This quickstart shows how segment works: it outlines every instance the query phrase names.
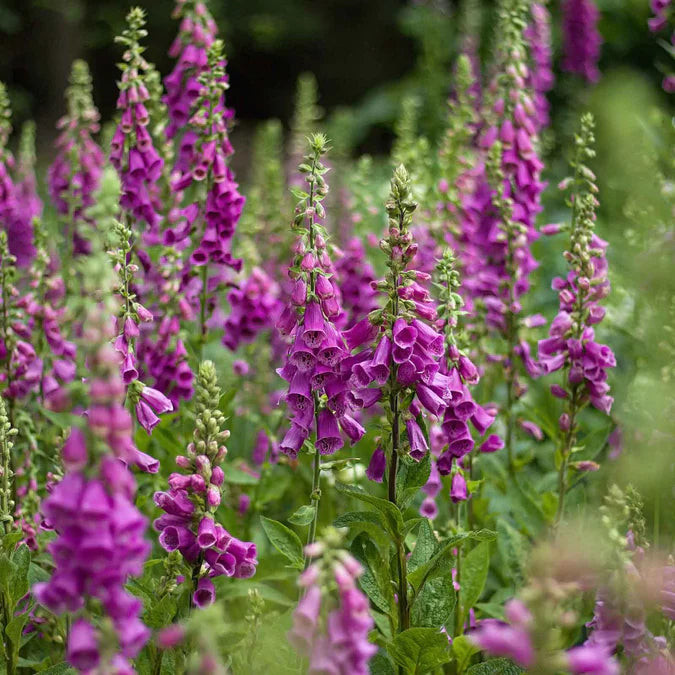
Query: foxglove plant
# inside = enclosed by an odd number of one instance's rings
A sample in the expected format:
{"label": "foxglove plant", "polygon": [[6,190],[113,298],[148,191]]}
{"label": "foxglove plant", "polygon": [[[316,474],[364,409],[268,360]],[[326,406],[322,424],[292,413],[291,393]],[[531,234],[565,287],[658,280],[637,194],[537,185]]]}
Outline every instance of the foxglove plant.
{"label": "foxglove plant", "polygon": [[360,563],[350,554],[340,548],[340,537],[336,531],[330,529],[322,540],[306,547],[306,555],[315,559],[300,577],[299,581],[303,594],[293,614],[293,626],[287,638],[300,655],[308,659],[309,673],[333,673],[337,675],[367,675],[370,671],[367,665],[378,648],[368,641],[368,634],[375,624],[369,610],[368,599],[358,586],[357,581],[364,571]]}
{"label": "foxglove plant", "polygon": [[147,225],[149,233],[154,234],[158,228],[161,219],[157,202],[157,183],[163,170],[163,159],[154,147],[152,138],[147,128],[150,121],[149,114],[145,104],[150,96],[146,82],[149,65],[143,56],[145,50],[140,41],[148,35],[145,29],[145,13],[139,8],[132,8],[127,15],[128,28],[115,40],[125,48],[121,67],[122,75],[119,85],[120,90],[116,106],[122,113],[111,143],[110,161],[117,169],[122,185],[121,207],[128,216]]}
{"label": "foxglove plant", "polygon": [[598,63],[602,38],[597,27],[599,16],[599,12],[594,0],[563,0],[563,9],[564,56],[562,66],[563,70],[579,75],[591,83],[596,83],[600,78]]}
{"label": "foxglove plant", "polygon": [[32,245],[32,223],[21,218],[21,214],[16,187],[11,173],[15,170],[15,160],[7,145],[12,129],[10,103],[4,83],[0,82],[0,225],[8,237],[9,245],[9,251],[14,257],[16,262],[20,258],[25,265],[29,262],[34,252]]}
{"label": "foxglove plant", "polygon": [[183,472],[170,474],[168,492],[155,492],[154,501],[165,513],[153,522],[155,529],[160,532],[160,544],[167,552],[178,550],[192,569],[192,604],[202,609],[215,601],[215,590],[212,579],[221,575],[239,578],[250,578],[255,572],[257,563],[255,543],[239,541],[215,520],[215,513],[221,503],[224,475],[221,465],[228,451],[223,444],[229,437],[229,431],[223,429],[224,415],[218,407],[221,396],[214,365],[210,360],[200,365],[195,396],[196,418],[193,440],[188,446],[186,455],[177,457],[176,462]]}
{"label": "foxglove plant", "polygon": [[[122,405],[124,386],[119,375],[118,356],[109,342],[109,316],[104,305],[92,311],[83,332],[83,347],[87,352],[89,404],[87,415],[78,426],[73,426],[61,454],[66,473],[42,504],[42,515],[58,535],[48,546],[56,567],[49,580],[35,585],[32,590],[38,603],[56,614],[67,612],[74,615],[67,641],[67,662],[80,672],[90,672],[98,668],[109,673],[131,668],[128,659],[135,658],[151,634],[140,618],[143,603],[124,589],[129,576],[141,576],[151,545],[143,539],[147,521],[133,504],[136,487],[134,477],[124,465],[137,462],[138,454],[131,437],[131,417]],[[96,627],[91,611],[93,601],[98,601],[112,625],[108,630]]]}
{"label": "foxglove plant", "polygon": [[[419,283],[428,281],[427,275],[409,267],[418,251],[411,233],[412,215],[418,205],[412,199],[410,175],[401,165],[394,171],[389,199],[386,204],[389,225],[387,235],[380,243],[380,247],[388,256],[386,278],[375,286],[387,297],[384,307],[371,313],[368,320],[357,323],[346,335],[349,345],[372,343],[368,348],[360,352],[352,369],[352,379],[367,392],[380,392],[387,420],[382,446],[375,450],[368,471],[369,477],[381,480],[384,470],[388,469],[388,500],[397,507],[397,472],[407,456],[419,463],[429,451],[428,439],[422,428],[422,408],[426,408],[433,416],[440,417],[451,398],[450,379],[439,371],[444,352],[444,338],[429,322],[436,321],[437,313],[430,293]],[[399,630],[404,632],[410,625],[405,548],[402,541],[397,541]],[[406,441],[402,438],[404,425]]]}
{"label": "foxglove plant", "polygon": [[[244,204],[244,197],[240,194],[231,169],[227,165],[227,159],[233,152],[229,137],[230,114],[225,107],[224,94],[228,87],[222,41],[216,40],[208,50],[208,69],[199,76],[200,89],[189,122],[197,134],[190,164],[173,184],[174,190],[183,190],[194,184],[202,184],[200,198],[192,204],[180,234],[173,230],[175,240],[186,239],[194,228],[195,246],[191,252],[188,264],[199,270],[199,294],[194,299],[199,306],[200,344],[202,348],[206,341],[207,325],[215,306],[215,292],[228,277],[227,269],[241,271],[242,260],[233,258],[231,247],[232,241]],[[193,285],[189,277],[185,280],[186,290]],[[209,268],[216,273],[209,277]]]}
{"label": "foxglove plant", "polygon": [[217,27],[205,3],[199,0],[178,0],[173,13],[173,17],[180,20],[179,32],[169,50],[169,55],[177,60],[173,70],[164,80],[166,91],[164,101],[167,106],[170,123],[165,131],[170,140],[180,135],[180,149],[176,169],[180,171],[188,170],[191,166],[197,135],[193,129],[185,130],[202,86],[198,78],[208,69],[208,50],[214,41],[217,31]]}
{"label": "foxglove plant", "polygon": [[[653,15],[648,21],[649,30],[653,33],[658,33],[670,29],[671,33],[670,41],[672,45],[675,43],[675,27],[672,25],[675,20],[675,8],[672,3],[672,0],[651,0],[650,5]],[[662,82],[662,89],[668,93],[675,93],[675,75],[671,66],[665,73]]]}
{"label": "foxglove plant", "polygon": [[339,282],[343,308],[347,314],[345,328],[350,328],[360,321],[368,316],[371,311],[377,309],[377,291],[373,287],[373,283],[376,279],[374,270],[371,264],[367,261],[363,244],[359,237],[350,238],[335,264],[335,269]]}
{"label": "foxglove plant", "polygon": [[[463,463],[471,475],[472,455],[475,444],[468,426],[469,421],[480,436],[485,435],[495,418],[491,412],[476,403],[467,385],[475,386],[480,378],[478,369],[464,351],[462,344],[465,340],[457,333],[460,317],[464,314],[462,297],[458,292],[460,285],[459,273],[455,268],[455,258],[450,250],[446,250],[442,259],[438,265],[438,281],[440,286],[439,315],[444,324],[445,340],[445,360],[442,371],[448,377],[451,396],[443,414],[442,429],[447,446],[437,460],[437,468],[441,475],[447,475],[452,472],[453,458],[457,464],[466,457],[468,461]],[[494,452],[504,445],[498,435],[492,435],[485,443],[480,446],[481,452]],[[455,475],[459,474],[460,478],[453,478],[453,490],[458,485],[456,499],[462,491],[463,472],[458,465]]]}
{"label": "foxglove plant", "polygon": [[63,410],[68,407],[69,399],[66,385],[74,379],[76,374],[76,345],[64,336],[65,309],[64,305],[65,285],[62,277],[54,272],[52,261],[47,251],[46,234],[41,223],[36,221],[35,236],[36,255],[29,269],[29,291],[17,301],[17,306],[23,309],[32,322],[31,341],[36,353],[35,365],[37,382],[36,387],[40,402],[48,408],[54,410]]}
{"label": "foxglove plant", "polygon": [[14,422],[14,412],[15,400],[24,397],[39,379],[39,366],[35,350],[31,342],[31,331],[29,326],[24,322],[20,306],[20,295],[15,283],[17,276],[16,259],[10,252],[6,232],[0,230],[0,382],[4,382],[3,396],[9,399],[9,418]]}
{"label": "foxglove plant", "polygon": [[323,175],[329,170],[320,161],[329,146],[324,134],[314,134],[309,140],[310,152],[298,168],[308,187],[308,192],[296,190],[298,201],[292,226],[297,235],[294,260],[288,272],[293,282],[290,304],[284,309],[277,323],[278,330],[292,339],[284,367],[277,372],[289,385],[285,400],[291,413],[291,425],[280,444],[280,450],[294,459],[313,430],[315,435],[311,500],[314,507],[314,516],[309,533],[309,544],[313,542],[316,531],[320,493],[320,457],[336,453],[344,444],[340,429],[355,443],[364,435],[365,429],[349,414],[355,408],[363,407],[364,403],[354,391],[350,380],[351,350],[356,346],[336,328],[335,321],[341,312],[340,295],[334,276],[334,271],[327,247],[327,233],[321,222],[326,217],[322,202],[329,190]]}
{"label": "foxglove plant", "polygon": [[78,221],[86,217],[85,212],[94,202],[94,196],[99,186],[104,158],[103,152],[93,137],[99,130],[99,114],[93,102],[91,77],[86,61],[75,60],[72,65],[69,86],[66,90],[67,112],[57,123],[60,133],[56,142],[57,154],[48,171],[48,185],[51,198],[62,218],[67,240],[64,266],[68,265],[70,251],[76,255],[89,253],[90,247],[78,226]]}
{"label": "foxglove plant", "polygon": [[35,255],[33,221],[42,214],[43,205],[38,193],[35,172],[36,153],[35,148],[35,122],[29,121],[22,126],[15,175],[15,190],[17,202],[17,222],[15,226],[15,232],[9,232],[12,243],[12,247],[16,252],[18,265],[23,267],[27,266]]}
{"label": "foxglove plant", "polygon": [[570,245],[563,255],[571,268],[566,278],[554,278],[552,286],[559,292],[559,312],[551,324],[548,338],[540,341],[538,347],[539,365],[544,374],[563,370],[563,385],[552,385],[551,390],[554,396],[565,401],[565,412],[560,416],[558,424],[561,434],[559,441],[559,497],[557,521],[562,517],[568,481],[569,461],[577,443],[578,415],[588,403],[608,415],[613,403],[607,382],[607,370],[617,365],[614,354],[608,346],[595,342],[595,326],[602,321],[606,310],[598,303],[609,294],[608,267],[605,255],[607,244],[594,233],[597,205],[595,176],[585,163],[595,156],[592,115],[582,115],[580,132],[575,136],[574,178],[564,183],[571,186],[570,206],[572,210],[571,222],[568,228],[552,227],[548,231],[567,230],[570,235]]}
{"label": "foxglove plant", "polygon": [[120,370],[123,382],[126,388],[128,401],[134,407],[139,424],[150,434],[160,420],[157,415],[173,411],[173,404],[161,391],[145,385],[139,380],[138,362],[136,343],[140,333],[139,323],[144,322],[152,322],[153,315],[138,301],[133,289],[133,276],[138,267],[130,261],[134,244],[132,231],[120,222],[116,222],[114,235],[117,240],[117,247],[109,252],[119,277],[117,291],[121,299],[120,313],[117,318],[115,348],[121,356]]}
{"label": "foxglove plant", "polygon": [[[529,275],[538,265],[532,254],[531,245],[538,236],[535,226],[536,217],[541,210],[541,194],[545,185],[541,180],[542,163],[537,155],[537,128],[541,126],[530,92],[526,86],[528,75],[524,34],[526,23],[525,4],[520,0],[503,0],[499,12],[500,49],[498,56],[498,71],[490,86],[492,102],[487,113],[488,123],[478,141],[485,154],[484,166],[471,201],[465,203],[462,240],[463,276],[465,293],[472,301],[476,309],[484,311],[488,330],[502,339],[505,345],[502,354],[495,357],[505,365],[507,396],[505,411],[506,443],[510,469],[514,468],[514,432],[516,419],[514,407],[526,389],[518,374],[518,357],[524,349],[521,336],[522,328],[532,323],[521,315],[521,299],[530,287]],[[530,361],[524,360],[530,376],[537,374]]]}

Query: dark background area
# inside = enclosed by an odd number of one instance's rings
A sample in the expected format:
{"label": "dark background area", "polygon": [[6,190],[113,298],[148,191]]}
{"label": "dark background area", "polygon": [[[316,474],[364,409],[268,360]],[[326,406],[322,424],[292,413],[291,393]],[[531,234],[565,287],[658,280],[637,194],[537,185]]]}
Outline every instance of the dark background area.
{"label": "dark background area", "polygon": [[[226,42],[231,86],[227,102],[237,111],[239,147],[245,147],[249,130],[260,120],[278,116],[287,127],[292,111],[296,79],[301,72],[312,71],[318,79],[321,105],[328,115],[342,106],[355,107],[360,126],[357,142],[359,151],[386,152],[392,136],[391,127],[403,94],[425,82],[419,73],[428,67],[428,43],[433,47],[432,57],[447,69],[449,84],[460,24],[460,2],[437,0],[417,3],[395,0],[213,0],[208,4]],[[14,113],[13,119],[16,130],[25,119],[34,118],[38,124],[41,153],[48,158],[56,120],[64,111],[63,93],[72,60],[80,56],[89,62],[94,80],[94,98],[105,121],[114,114],[119,46],[112,40],[123,29],[125,15],[131,3],[120,0],[0,0],[0,78],[8,84]],[[645,26],[649,11],[648,0],[599,0],[604,40],[601,65],[603,71],[627,65],[657,86],[661,76],[655,66],[664,53]],[[170,0],[143,0],[148,20],[147,56],[165,76],[174,65],[166,53],[178,27],[171,15],[174,3]],[[561,81],[552,96],[556,116],[564,116],[567,99],[577,98],[579,83]],[[482,16],[483,50],[488,51],[495,36],[491,33],[493,0],[476,0]],[[554,17],[554,41],[559,61],[560,28],[558,0],[548,2]]]}

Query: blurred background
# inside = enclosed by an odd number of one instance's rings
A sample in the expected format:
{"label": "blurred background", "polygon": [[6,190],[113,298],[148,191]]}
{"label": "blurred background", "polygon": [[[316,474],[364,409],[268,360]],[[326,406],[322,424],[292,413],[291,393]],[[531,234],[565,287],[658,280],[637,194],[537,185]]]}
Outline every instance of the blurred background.
{"label": "blurred background", "polygon": [[[235,109],[239,127],[234,136],[235,148],[246,147],[249,129],[260,120],[278,117],[287,128],[293,109],[293,92],[299,74],[310,70],[317,78],[320,104],[327,120],[348,108],[352,111],[349,141],[357,151],[375,153],[387,152],[393,136],[392,127],[404,95],[420,90],[426,100],[422,119],[427,135],[434,136],[433,110],[442,117],[463,20],[458,0],[283,0],[211,0],[209,5],[225,38],[231,82],[229,104]],[[63,92],[72,60],[79,57],[89,61],[94,80],[94,96],[104,121],[113,116],[120,51],[112,38],[121,32],[130,3],[125,0],[0,0],[0,79],[8,84],[13,105],[15,129],[27,118],[37,121],[42,154],[49,156],[49,146],[55,135],[54,124],[64,110]],[[603,73],[627,68],[654,91],[659,91],[660,74],[656,66],[664,51],[647,28],[649,0],[597,0],[602,16],[600,27],[604,40],[600,67]],[[171,18],[172,0],[145,0],[140,4],[147,10],[149,34],[147,56],[166,75],[173,65],[166,52],[176,33],[177,23]],[[561,80],[552,95],[555,130],[570,106],[577,107],[580,82]],[[476,0],[478,30],[483,36],[481,50],[490,48],[494,0]],[[553,15],[555,53],[560,54],[560,1],[548,2]],[[241,150],[236,162],[245,165]]]}

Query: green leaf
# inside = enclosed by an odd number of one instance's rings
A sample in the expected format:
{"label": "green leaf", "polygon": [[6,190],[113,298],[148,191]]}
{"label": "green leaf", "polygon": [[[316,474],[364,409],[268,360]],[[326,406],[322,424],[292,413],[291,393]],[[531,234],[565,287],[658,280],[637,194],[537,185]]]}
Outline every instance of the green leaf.
{"label": "green leaf", "polygon": [[401,458],[397,475],[397,483],[398,505],[401,511],[405,510],[416,495],[421,487],[425,485],[429,477],[431,469],[431,464],[430,453],[428,453],[418,462],[408,457]]}
{"label": "green leaf", "polygon": [[412,621],[415,626],[438,628],[447,624],[455,607],[456,596],[450,575],[430,580],[425,583],[421,591],[416,597],[412,609]]}
{"label": "green leaf", "polygon": [[482,541],[491,541],[496,537],[496,533],[490,530],[482,529],[482,530],[460,533],[450,537],[440,544],[440,548],[432,557],[429,561],[423,564],[408,575],[408,581],[412,585],[416,592],[419,592],[426,581],[443,575],[451,569],[450,562],[453,557],[453,549],[461,545],[467,540]]}
{"label": "green leaf", "polygon": [[352,534],[356,534],[360,531],[364,531],[368,533],[375,542],[383,549],[387,549],[390,543],[390,539],[387,533],[386,524],[383,515],[377,511],[361,511],[359,512],[349,512],[338,517],[334,522],[334,526],[340,528],[347,527]]}
{"label": "green leaf", "polygon": [[301,505],[298,509],[289,519],[289,522],[301,526],[305,526],[309,524],[313,521],[316,511],[314,505]]}
{"label": "green leaf", "polygon": [[477,603],[483,591],[488,574],[490,555],[490,547],[489,542],[481,542],[466,555],[462,557],[461,561],[459,581],[460,585],[459,600],[460,606],[457,610],[462,612],[462,620],[467,611]]}
{"label": "green leaf", "polygon": [[298,569],[302,569],[304,565],[303,550],[302,544],[298,536],[291,530],[280,522],[261,516],[261,523],[270,541],[276,549],[290,561],[292,565]]}
{"label": "green leaf", "polygon": [[518,675],[525,672],[524,670],[508,659],[502,658],[489,660],[472,666],[466,671],[467,675]]}
{"label": "green leaf", "polygon": [[415,547],[408,561],[408,571],[411,572],[430,560],[433,555],[438,543],[428,520],[424,519],[421,523],[419,528]]}
{"label": "green leaf", "polygon": [[21,635],[24,627],[30,615],[26,612],[13,617],[5,627],[5,633],[11,643],[11,649],[14,657],[12,661],[16,662],[21,644]]}
{"label": "green leaf", "polygon": [[21,544],[14,552],[11,557],[13,571],[10,577],[10,596],[14,604],[18,603],[21,599],[29,590],[28,576],[31,559],[30,549],[25,544]]}
{"label": "green leaf", "polygon": [[144,615],[143,620],[146,625],[153,629],[160,629],[172,622],[177,610],[177,604],[175,599],[170,595],[166,595],[147,609]]}
{"label": "green leaf", "polygon": [[452,649],[456,662],[456,671],[460,673],[465,671],[472,656],[480,651],[478,647],[468,640],[466,636],[460,635],[453,639]]}
{"label": "green leaf", "polygon": [[16,531],[5,534],[2,538],[2,547],[7,553],[11,553],[14,549],[17,543],[24,537],[23,532],[19,531]]}
{"label": "green leaf", "polygon": [[519,585],[522,580],[522,574],[524,562],[524,554],[526,550],[526,542],[524,537],[504,519],[500,518],[497,522],[497,547],[501,562],[500,569],[506,576],[508,580],[514,585]]}
{"label": "green leaf", "polygon": [[364,572],[359,578],[359,584],[364,592],[377,608],[390,615],[395,612],[395,601],[389,575],[389,565],[382,557],[367,534],[361,533],[352,543],[351,549],[353,556],[364,566]]}
{"label": "green leaf", "polygon": [[403,529],[403,521],[400,510],[393,504],[386,500],[371,495],[358,486],[341,483],[337,482],[335,486],[338,492],[352,497],[373,505],[385,516],[387,528],[392,535],[397,540],[401,540]]}
{"label": "green leaf", "polygon": [[395,669],[389,658],[381,651],[380,651],[371,658],[369,665],[369,671],[370,675],[396,675]]}
{"label": "green leaf", "polygon": [[412,675],[427,673],[437,667],[450,661],[449,646],[447,636],[440,633],[437,628],[411,628],[397,635],[394,640],[388,647],[388,651],[395,663],[404,668],[406,672]]}

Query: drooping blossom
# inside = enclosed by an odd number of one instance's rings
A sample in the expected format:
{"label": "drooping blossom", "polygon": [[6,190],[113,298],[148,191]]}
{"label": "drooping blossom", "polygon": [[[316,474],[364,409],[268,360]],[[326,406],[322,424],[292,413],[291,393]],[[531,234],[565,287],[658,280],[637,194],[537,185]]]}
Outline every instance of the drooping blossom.
{"label": "drooping blossom", "polygon": [[87,63],[81,60],[75,60],[71,66],[70,85],[66,90],[67,112],[57,123],[60,133],[56,142],[57,154],[48,171],[48,185],[51,198],[59,214],[64,217],[64,222],[71,242],[67,242],[75,254],[84,254],[89,252],[90,247],[82,232],[78,231],[77,223],[85,217],[84,213],[94,202],[94,194],[98,188],[104,161],[104,153],[92,136],[99,131],[99,114],[92,100],[92,84]]}
{"label": "drooping blossom", "polygon": [[599,12],[594,0],[564,0],[562,7],[563,11],[564,54],[562,66],[563,70],[580,75],[591,83],[596,83],[600,78],[598,63],[602,38],[598,30]]}
{"label": "drooping blossom", "polygon": [[194,606],[202,608],[213,603],[216,598],[212,578],[222,575],[239,578],[249,578],[255,573],[257,562],[255,544],[242,541],[230,534],[216,519],[215,515],[221,501],[224,473],[221,465],[227,453],[224,443],[229,436],[229,431],[223,430],[224,415],[218,408],[221,394],[213,362],[205,361],[200,366],[195,396],[197,420],[192,442],[188,445],[187,454],[176,457],[176,463],[182,471],[170,474],[169,491],[154,493],[154,502],[165,513],[154,521],[154,528],[160,532],[159,543],[167,551],[179,551],[186,562],[194,568],[197,584],[193,591],[192,599]]}

